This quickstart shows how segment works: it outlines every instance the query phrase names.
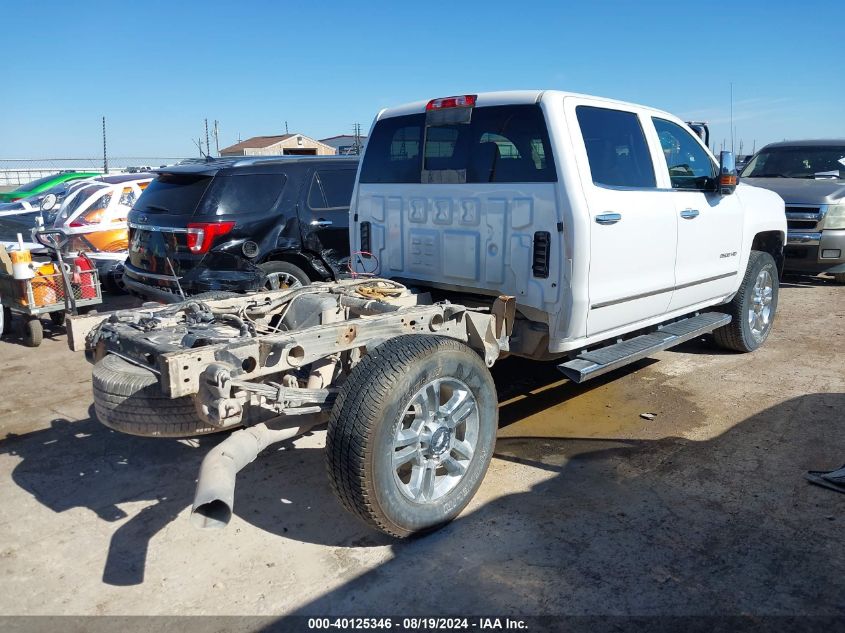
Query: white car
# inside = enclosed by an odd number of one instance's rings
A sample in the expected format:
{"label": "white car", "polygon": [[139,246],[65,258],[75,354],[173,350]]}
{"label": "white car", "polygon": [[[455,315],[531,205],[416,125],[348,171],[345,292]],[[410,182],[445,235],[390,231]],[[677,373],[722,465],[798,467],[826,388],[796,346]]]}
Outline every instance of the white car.
{"label": "white car", "polygon": [[102,281],[107,289],[115,290],[121,286],[122,266],[126,258],[128,246],[128,231],[127,216],[134,202],[155,176],[149,173],[136,173],[100,177],[75,184],[65,198],[56,216],[53,228],[60,229],[69,237],[68,250],[86,253],[96,265]]}

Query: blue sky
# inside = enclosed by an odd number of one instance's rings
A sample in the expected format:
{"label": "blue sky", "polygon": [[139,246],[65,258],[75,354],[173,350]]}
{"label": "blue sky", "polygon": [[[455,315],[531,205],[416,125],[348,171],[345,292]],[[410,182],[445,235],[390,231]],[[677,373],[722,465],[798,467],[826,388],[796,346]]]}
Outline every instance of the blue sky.
{"label": "blue sky", "polygon": [[841,2],[820,0],[716,3],[590,1],[537,3],[529,2],[268,2],[233,1],[55,2],[14,2],[4,9],[0,111],[0,158],[97,156],[101,153],[100,116],[108,117],[110,156],[180,156],[197,154],[192,140],[204,134],[203,118],[220,120],[221,146],[255,135],[283,133],[285,120],[292,130],[318,138],[349,132],[356,121],[366,130],[380,107],[440,96],[501,89],[550,88],[589,93],[651,105],[683,117],[709,120],[717,146],[730,137],[730,82],[733,86],[736,150],[784,138],[845,136],[845,81],[842,77],[843,29]]}

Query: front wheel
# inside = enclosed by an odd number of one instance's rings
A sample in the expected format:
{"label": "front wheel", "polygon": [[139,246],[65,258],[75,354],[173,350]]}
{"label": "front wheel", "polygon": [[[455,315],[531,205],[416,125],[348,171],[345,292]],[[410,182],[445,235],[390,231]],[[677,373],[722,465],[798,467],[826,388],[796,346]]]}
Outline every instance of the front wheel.
{"label": "front wheel", "polygon": [[328,471],[336,494],[347,509],[373,527],[399,538],[439,528],[457,516],[475,494],[492,459],[498,420],[497,397],[492,377],[480,356],[460,341],[441,337],[409,335],[388,340],[354,366],[334,405],[328,427],[327,446]]}
{"label": "front wheel", "polygon": [[840,284],[845,284],[845,273],[834,273],[833,275],[835,283]]}
{"label": "front wheel", "polygon": [[748,353],[755,350],[768,338],[775,317],[779,291],[778,270],[774,259],[768,252],[752,251],[749,258],[747,269],[739,290],[727,307],[732,317],[731,323],[718,329],[713,332],[715,342],[722,348]]}

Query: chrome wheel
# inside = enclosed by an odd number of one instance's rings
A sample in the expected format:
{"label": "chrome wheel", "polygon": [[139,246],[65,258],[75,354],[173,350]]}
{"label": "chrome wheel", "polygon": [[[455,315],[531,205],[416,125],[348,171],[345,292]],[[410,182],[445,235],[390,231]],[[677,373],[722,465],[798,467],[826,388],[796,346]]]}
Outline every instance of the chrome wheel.
{"label": "chrome wheel", "polygon": [[290,273],[282,272],[277,273],[268,273],[266,282],[265,283],[265,288],[270,290],[285,289],[292,289],[302,287],[302,282]]}
{"label": "chrome wheel", "polygon": [[394,481],[403,495],[416,503],[430,503],[442,497],[455,488],[465,475],[475,452],[479,435],[479,415],[477,401],[468,386],[455,378],[441,378],[428,382],[412,397],[396,428],[393,440],[392,464]]}
{"label": "chrome wheel", "polygon": [[749,327],[753,336],[757,341],[761,341],[766,335],[771,324],[772,316],[772,304],[774,292],[774,283],[772,275],[766,268],[758,273],[751,295],[751,300],[747,315]]}

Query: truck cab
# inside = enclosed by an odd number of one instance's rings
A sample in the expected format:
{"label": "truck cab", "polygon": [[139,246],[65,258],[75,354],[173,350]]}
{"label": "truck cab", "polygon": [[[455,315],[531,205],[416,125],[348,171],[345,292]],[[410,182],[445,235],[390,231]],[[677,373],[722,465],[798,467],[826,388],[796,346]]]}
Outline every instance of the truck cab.
{"label": "truck cab", "polygon": [[375,120],[360,169],[351,209],[353,250],[369,254],[353,259],[357,270],[461,295],[515,296],[520,317],[530,326],[512,341],[511,352],[533,357],[561,355],[693,312],[729,302],[739,290],[752,250],[767,251],[780,268],[786,230],[782,199],[770,192],[743,184],[722,186],[720,164],[683,121],[666,112],[602,98],[555,91],[514,91],[441,98],[383,110]]}

